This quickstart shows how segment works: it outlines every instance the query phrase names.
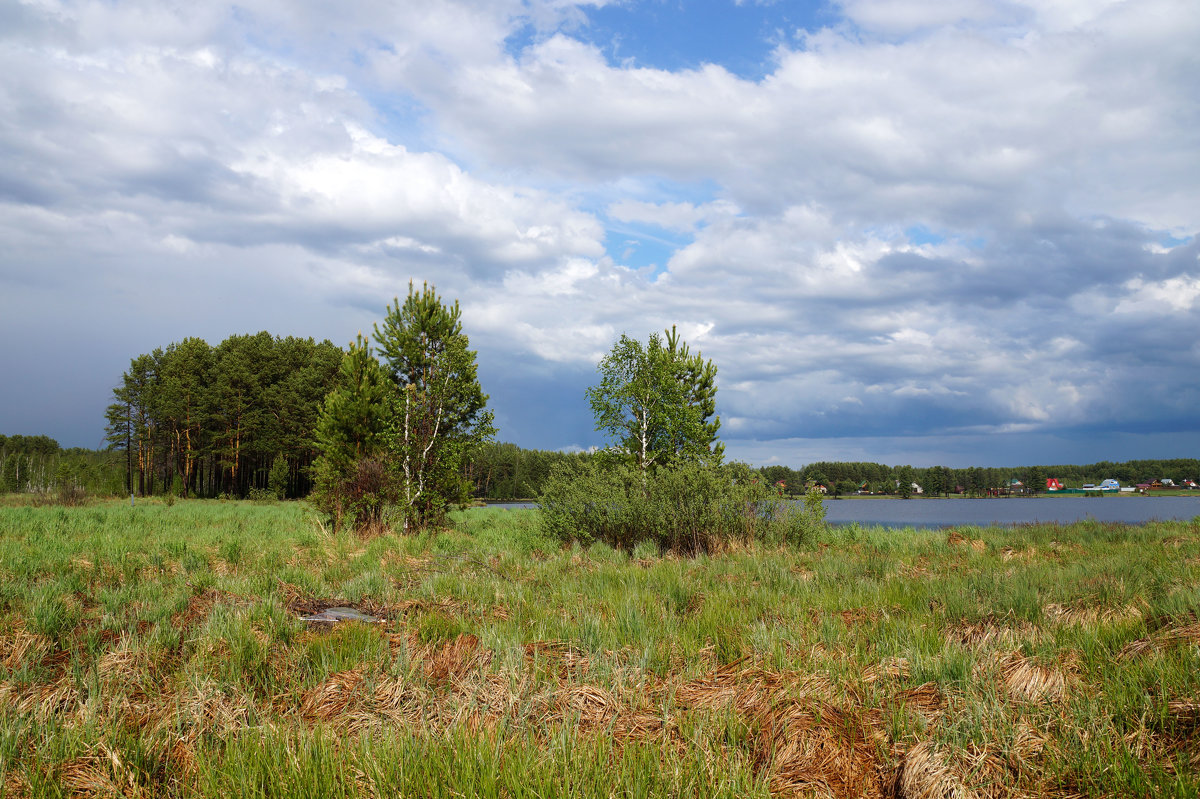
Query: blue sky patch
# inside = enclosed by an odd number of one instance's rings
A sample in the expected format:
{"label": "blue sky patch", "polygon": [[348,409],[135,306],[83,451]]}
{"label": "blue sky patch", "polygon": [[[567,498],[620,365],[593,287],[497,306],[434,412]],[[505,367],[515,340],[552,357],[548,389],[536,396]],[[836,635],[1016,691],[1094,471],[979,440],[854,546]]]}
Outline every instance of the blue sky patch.
{"label": "blue sky patch", "polygon": [[938,244],[945,242],[946,237],[938,233],[932,231],[928,228],[922,225],[908,227],[904,232],[906,237],[912,243],[917,245]]}
{"label": "blue sky patch", "polygon": [[605,246],[609,255],[615,262],[636,269],[652,267],[655,276],[663,273],[671,256],[678,250],[691,242],[692,237],[687,235],[675,235],[665,232],[656,226],[617,222],[608,224]]}
{"label": "blue sky patch", "polygon": [[[807,0],[796,2],[735,2],[729,0],[644,0],[586,9],[587,23],[569,34],[599,48],[613,66],[631,65],[669,70],[694,69],[706,64],[717,64],[744,79],[757,80],[772,72],[771,53],[779,43],[793,42],[799,29],[815,29],[832,24],[838,18],[826,3]],[[532,26],[527,26],[506,41],[510,53],[517,54],[538,39]]]}

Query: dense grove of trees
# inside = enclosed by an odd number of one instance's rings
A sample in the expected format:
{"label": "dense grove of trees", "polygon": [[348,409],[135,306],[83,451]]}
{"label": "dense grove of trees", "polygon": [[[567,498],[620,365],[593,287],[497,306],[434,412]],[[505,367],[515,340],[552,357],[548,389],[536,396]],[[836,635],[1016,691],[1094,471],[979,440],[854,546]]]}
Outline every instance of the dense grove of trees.
{"label": "dense grove of trees", "polygon": [[262,333],[232,336],[214,347],[199,338],[189,338],[133,359],[107,411],[107,437],[113,449],[124,454],[131,485],[126,489],[143,495],[168,491],[187,496],[247,495],[253,490],[267,490],[275,466],[274,492],[292,496],[305,496],[312,486],[308,468],[316,456],[313,435],[321,403],[333,385],[343,351],[331,343],[291,337],[281,338]]}
{"label": "dense grove of trees", "polygon": [[[1166,459],[1005,468],[981,467],[964,468],[891,466],[861,462],[817,462],[798,469],[775,465],[756,470],[770,485],[783,481],[787,494],[802,495],[808,482],[827,484],[831,493],[854,494],[865,482],[873,493],[900,495],[900,475],[922,486],[926,495],[952,493],[962,486],[964,493],[980,495],[1015,478],[1030,484],[1032,474],[1043,487],[1045,478],[1058,477],[1069,488],[1113,478],[1125,485],[1168,477],[1178,484],[1184,479],[1200,479],[1200,459]],[[45,436],[0,435],[0,492],[49,492],[65,484],[76,486],[91,494],[116,495],[125,491],[126,460],[123,448],[108,450],[61,449],[54,440]],[[473,497],[490,500],[529,499],[540,495],[552,468],[557,464],[586,461],[594,456],[589,453],[526,449],[511,443],[485,443],[462,466]],[[290,495],[298,495],[307,490],[309,477],[296,457],[288,463]],[[155,491],[169,489],[172,484],[158,461],[160,468],[152,474]],[[265,487],[269,479],[269,458],[260,457],[255,482]],[[134,479],[139,480],[135,464]]]}

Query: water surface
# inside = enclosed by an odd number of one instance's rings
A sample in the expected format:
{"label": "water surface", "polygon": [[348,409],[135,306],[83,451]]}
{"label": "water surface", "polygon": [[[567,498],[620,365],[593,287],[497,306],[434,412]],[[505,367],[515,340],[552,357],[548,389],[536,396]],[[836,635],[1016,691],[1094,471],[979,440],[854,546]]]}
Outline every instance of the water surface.
{"label": "water surface", "polygon": [[1045,497],[921,499],[906,500],[897,498],[825,500],[826,518],[829,523],[891,526],[934,527],[966,525],[983,526],[1037,523],[1069,523],[1091,519],[1099,521],[1138,524],[1156,520],[1190,520],[1200,515],[1200,497]]}
{"label": "water surface", "polygon": [[[1046,497],[919,499],[880,498],[864,499],[824,499],[827,522],[844,526],[853,523],[894,527],[922,527],[1014,525],[1032,523],[1070,523],[1090,519],[1099,521],[1138,524],[1156,520],[1191,520],[1200,516],[1200,496],[1142,497],[1115,496],[1097,497]],[[489,507],[517,509],[535,508],[537,503],[491,503]]]}

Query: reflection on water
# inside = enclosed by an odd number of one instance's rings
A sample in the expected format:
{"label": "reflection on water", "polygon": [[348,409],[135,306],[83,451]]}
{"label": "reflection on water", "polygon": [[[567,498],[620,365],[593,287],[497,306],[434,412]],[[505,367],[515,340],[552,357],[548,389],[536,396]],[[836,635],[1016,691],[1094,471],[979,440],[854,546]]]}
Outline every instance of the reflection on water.
{"label": "reflection on water", "polygon": [[[824,501],[828,522],[841,525],[854,523],[898,527],[937,527],[961,525],[983,526],[1034,523],[1069,523],[1087,519],[1136,524],[1156,520],[1189,520],[1200,516],[1200,496],[1156,497],[1060,497],[956,499],[853,499]],[[492,503],[489,507],[519,509],[536,507],[535,503]]]}

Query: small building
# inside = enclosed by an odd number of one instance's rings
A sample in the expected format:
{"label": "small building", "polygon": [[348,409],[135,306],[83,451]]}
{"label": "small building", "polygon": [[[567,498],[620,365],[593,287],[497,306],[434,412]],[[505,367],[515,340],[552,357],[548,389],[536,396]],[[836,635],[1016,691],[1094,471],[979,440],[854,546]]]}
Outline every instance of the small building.
{"label": "small building", "polygon": [[1063,490],[1064,486],[1060,480],[1056,478],[1048,478],[1046,481],[1046,489],[1049,491],[1058,491]]}
{"label": "small building", "polygon": [[1120,483],[1115,479],[1106,479],[1101,482],[1099,489],[1102,491],[1120,491]]}

